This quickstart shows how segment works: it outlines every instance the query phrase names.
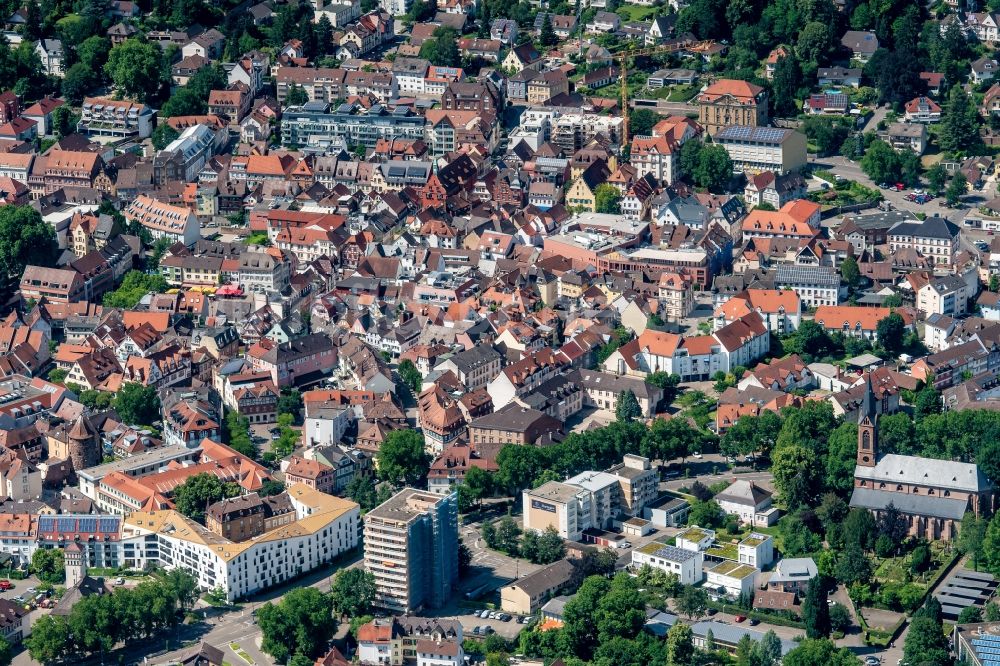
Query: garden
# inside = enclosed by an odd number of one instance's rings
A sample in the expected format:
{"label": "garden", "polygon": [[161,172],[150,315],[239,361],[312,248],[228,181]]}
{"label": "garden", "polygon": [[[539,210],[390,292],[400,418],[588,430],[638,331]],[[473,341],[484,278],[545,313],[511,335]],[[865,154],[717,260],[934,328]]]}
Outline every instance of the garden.
{"label": "garden", "polygon": [[958,555],[946,542],[935,542],[927,543],[921,540],[909,540],[904,543],[903,552],[899,554],[879,553],[877,545],[875,554],[868,555],[873,573],[869,582],[857,581],[849,587],[850,596],[857,606],[895,612],[914,613],[924,602],[925,596]]}
{"label": "garden", "polygon": [[819,190],[808,193],[808,199],[820,204],[824,207],[834,207],[852,205],[869,202],[876,202],[882,199],[881,193],[854,181],[829,179],[824,177],[820,172],[815,172],[814,175],[829,182],[833,181],[830,189]]}

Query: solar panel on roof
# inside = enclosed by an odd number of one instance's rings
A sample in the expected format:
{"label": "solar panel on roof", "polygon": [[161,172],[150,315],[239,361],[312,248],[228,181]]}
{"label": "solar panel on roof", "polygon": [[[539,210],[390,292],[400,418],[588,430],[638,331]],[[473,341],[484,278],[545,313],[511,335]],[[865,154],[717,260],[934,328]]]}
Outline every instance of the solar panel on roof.
{"label": "solar panel on roof", "polygon": [[64,532],[70,532],[75,531],[76,527],[76,518],[69,518],[61,517],[57,519],[56,527],[57,531]]}
{"label": "solar panel on roof", "polygon": [[82,518],[78,520],[78,531],[83,532],[92,533],[97,531],[97,518]]}
{"label": "solar panel on roof", "polygon": [[99,531],[104,533],[118,532],[119,520],[116,518],[101,518],[99,521]]}

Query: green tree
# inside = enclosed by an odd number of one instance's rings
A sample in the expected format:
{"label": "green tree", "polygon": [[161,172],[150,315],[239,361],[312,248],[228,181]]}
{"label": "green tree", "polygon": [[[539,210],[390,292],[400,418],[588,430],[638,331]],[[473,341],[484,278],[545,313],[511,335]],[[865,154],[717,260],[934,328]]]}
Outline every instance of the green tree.
{"label": "green tree", "polygon": [[819,63],[825,60],[833,41],[832,26],[818,21],[813,21],[804,26],[797,42],[796,52],[801,61],[812,63]]}
{"label": "green tree", "polygon": [[537,563],[542,564],[548,564],[563,558],[565,554],[565,542],[554,527],[550,525],[537,539]]}
{"label": "green tree", "polygon": [[914,414],[918,421],[928,416],[941,413],[940,394],[930,384],[919,391],[914,402]]}
{"label": "green tree", "polygon": [[350,569],[341,569],[334,577],[331,587],[330,594],[333,610],[342,616],[355,617],[369,613],[375,600],[376,590],[374,575],[362,569],[352,568]]}
{"label": "green tree", "polygon": [[252,459],[256,458],[258,452],[256,447],[249,434],[250,423],[248,418],[241,416],[235,410],[230,410],[226,416],[224,424],[226,436],[226,444],[236,451]]}
{"label": "green tree", "polygon": [[826,472],[825,477],[825,485],[832,490],[847,494],[853,487],[854,482],[855,460],[857,445],[857,424],[849,422],[840,425],[830,433],[828,441],[828,451],[825,463]]}
{"label": "green tree", "polygon": [[33,554],[31,560],[31,570],[42,582],[53,584],[62,584],[65,580],[65,563],[63,551],[59,549],[38,548]]}
{"label": "green tree", "polygon": [[160,112],[162,119],[172,118],[177,116],[196,115],[204,114],[207,110],[207,95],[201,95],[190,85],[182,87],[175,91],[173,95],[165,102]]}
{"label": "green tree", "polygon": [[899,154],[888,144],[877,139],[871,142],[861,162],[862,169],[875,183],[895,183],[900,179],[902,166]]}
{"label": "green tree", "polygon": [[285,104],[287,107],[300,106],[307,103],[309,100],[307,92],[300,86],[293,84],[287,91],[285,99]]}
{"label": "green tree", "polygon": [[461,56],[457,46],[458,33],[453,28],[446,26],[439,26],[434,32],[432,37],[424,41],[419,52],[420,57],[428,60],[433,64],[438,66],[453,67],[459,66],[461,62]]}
{"label": "green tree", "polygon": [[952,663],[949,654],[949,640],[945,635],[940,621],[923,615],[913,618],[904,643],[903,660],[909,663],[931,666],[947,666]]}
{"label": "green tree", "polygon": [[827,603],[827,595],[825,587],[820,580],[815,580],[808,587],[802,608],[802,616],[806,629],[807,638],[814,639],[829,637],[830,629],[829,607]]}
{"label": "green tree", "polygon": [[601,213],[616,214],[620,213],[620,204],[622,197],[620,190],[616,187],[610,184],[604,183],[596,187],[594,192],[596,212]]}
{"label": "green tree", "polygon": [[77,54],[79,61],[93,73],[101,72],[107,60],[111,47],[111,42],[107,37],[103,37],[99,35],[94,35],[84,40],[77,48]]}
{"label": "green tree", "polygon": [[105,72],[118,92],[125,96],[134,98],[141,102],[146,102],[158,93],[161,76],[160,62],[163,55],[156,45],[133,38],[125,41],[110,50],[105,68]]}
{"label": "green tree", "polygon": [[972,512],[967,512],[964,516],[960,526],[957,544],[958,548],[963,554],[971,557],[974,570],[978,570],[978,566],[981,558],[988,524],[986,519],[978,517]]}
{"label": "green tree", "polygon": [[424,449],[424,437],[419,433],[412,430],[398,430],[389,433],[386,437],[377,454],[377,465],[379,478],[396,486],[420,484],[427,474],[430,460]]}
{"label": "green tree", "polygon": [[948,101],[943,110],[938,138],[939,144],[943,150],[959,153],[964,151],[979,143],[979,118],[974,103],[961,85],[953,85],[950,90]]}
{"label": "green tree", "polygon": [[95,77],[92,71],[83,63],[77,62],[66,71],[61,84],[61,91],[63,96],[70,105],[79,106],[82,102],[85,96],[94,85],[95,81]]}
{"label": "green tree", "polygon": [[616,418],[620,421],[630,421],[639,418],[642,414],[641,409],[635,394],[631,389],[627,389],[619,394],[616,407]]}
{"label": "green tree", "polygon": [[293,418],[293,424],[300,425],[303,423],[302,415],[303,401],[301,394],[297,389],[290,388],[286,388],[281,390],[277,406],[278,414],[291,414]]}
{"label": "green tree", "polygon": [[164,278],[157,274],[150,275],[137,270],[131,270],[125,277],[119,288],[114,291],[105,294],[103,303],[105,307],[128,309],[134,308],[147,293],[159,293],[167,290],[167,284]]}
{"label": "green tree", "polygon": [[794,117],[801,111],[797,99],[802,83],[802,72],[799,60],[795,55],[790,55],[780,58],[776,64],[772,78],[772,87],[773,93],[772,102],[775,115],[781,117]]}
{"label": "green tree", "polygon": [[692,662],[694,656],[693,637],[693,633],[690,626],[683,623],[677,622],[668,630],[666,639],[667,643],[667,662],[668,666],[689,666]]}
{"label": "green tree", "polygon": [[281,664],[297,653],[315,659],[325,647],[336,628],[331,598],[311,587],[301,587],[290,590],[278,604],[268,602],[257,611],[257,623],[263,635],[261,649]]}
{"label": "green tree", "polygon": [[708,607],[709,598],[706,590],[700,587],[685,586],[680,596],[676,601],[676,608],[679,613],[690,619],[699,619],[703,617]]}
{"label": "green tree", "polygon": [[125,383],[115,395],[113,405],[118,414],[126,423],[140,425],[147,425],[152,423],[160,417],[160,401],[155,386],[146,386],[136,383]]}
{"label": "green tree", "polygon": [[550,13],[545,13],[540,31],[539,38],[540,44],[543,46],[555,46],[558,42],[558,38],[553,29]]}
{"label": "green tree", "polygon": [[651,136],[653,128],[663,117],[649,109],[638,109],[630,114],[629,121],[630,132],[632,136]]}
{"label": "green tree", "polygon": [[989,571],[1000,575],[1000,512],[991,517],[983,538],[981,547],[982,555],[981,560]]}
{"label": "green tree", "polygon": [[420,392],[422,384],[423,378],[420,372],[412,361],[408,359],[404,359],[399,365],[397,371],[402,382],[415,394]]}
{"label": "green tree", "polygon": [[880,345],[893,357],[897,357],[902,348],[904,337],[906,330],[905,322],[900,314],[893,312],[888,315],[877,322],[876,335]]}
{"label": "green tree", "polygon": [[933,195],[938,196],[944,191],[948,178],[947,172],[942,164],[938,162],[927,172],[928,190]]}
{"label": "green tree", "polygon": [[69,653],[72,643],[67,622],[65,616],[43,615],[32,625],[31,634],[23,640],[32,659],[43,664],[48,664],[58,661]]}
{"label": "green tree", "polygon": [[473,466],[468,469],[463,480],[463,485],[467,488],[471,498],[474,502],[480,503],[483,498],[492,495],[494,486],[493,476],[482,468]]}
{"label": "green tree", "polygon": [[833,642],[828,639],[810,639],[806,638],[784,656],[782,660],[782,666],[859,666],[861,662],[848,648],[836,648]]}
{"label": "green tree", "polygon": [[869,581],[872,573],[871,563],[857,544],[849,544],[838,558],[835,570],[835,575],[838,581],[849,587],[851,585],[858,582]]}
{"label": "green tree", "polygon": [[725,522],[725,514],[717,502],[712,500],[702,502],[696,501],[692,503],[688,516],[689,524],[703,527],[712,528],[720,527]]}
{"label": "green tree", "polygon": [[772,470],[775,486],[782,501],[789,510],[812,505],[818,499],[822,486],[820,467],[815,455],[803,446],[792,445],[777,448],[772,457]]}
{"label": "green tree", "polygon": [[240,495],[239,487],[232,483],[224,483],[217,475],[206,473],[200,473],[190,477],[174,490],[174,502],[178,511],[182,514],[198,522],[203,522],[206,509],[212,504],[226,498]]}
{"label": "green tree", "polygon": [[721,145],[714,144],[703,147],[699,154],[698,163],[692,175],[695,182],[698,186],[706,188],[714,192],[722,192],[732,177],[733,171],[733,162],[725,148]]}
{"label": "green tree", "polygon": [[843,279],[852,290],[857,288],[860,284],[861,276],[857,261],[852,257],[847,257],[841,264],[841,275]]}
{"label": "green tree", "polygon": [[496,533],[495,548],[510,555],[515,556],[519,553],[520,547],[520,543],[521,531],[512,517],[505,515],[499,522],[496,528]]}
{"label": "green tree", "polygon": [[345,494],[360,505],[362,511],[368,511],[376,506],[376,489],[371,477],[355,474],[345,489]]}
{"label": "green tree", "polygon": [[151,139],[156,150],[162,150],[173,141],[180,136],[179,132],[166,122],[160,122],[154,130],[152,134]]}
{"label": "green tree", "polygon": [[[965,176],[958,171],[952,178],[945,192],[946,202],[950,205],[956,205],[967,192],[968,184]],[[959,89],[959,86],[954,87]]]}
{"label": "green tree", "polygon": [[7,206],[0,207],[0,236],[5,240],[0,245],[0,278],[6,278],[5,288],[10,289],[12,281],[19,280],[27,265],[36,265],[46,267],[52,267],[59,253],[53,226],[43,221],[39,212],[29,206]]}

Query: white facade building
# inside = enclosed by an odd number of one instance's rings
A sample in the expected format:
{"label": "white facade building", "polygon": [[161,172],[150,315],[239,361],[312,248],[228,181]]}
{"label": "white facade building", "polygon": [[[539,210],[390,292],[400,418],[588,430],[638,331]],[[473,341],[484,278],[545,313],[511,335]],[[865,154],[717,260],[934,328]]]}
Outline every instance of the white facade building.
{"label": "white facade building", "polygon": [[632,567],[636,569],[646,565],[677,575],[679,583],[683,585],[694,585],[703,579],[703,572],[704,554],[699,551],[687,550],[673,546],[669,546],[659,542],[653,542],[632,551]]}

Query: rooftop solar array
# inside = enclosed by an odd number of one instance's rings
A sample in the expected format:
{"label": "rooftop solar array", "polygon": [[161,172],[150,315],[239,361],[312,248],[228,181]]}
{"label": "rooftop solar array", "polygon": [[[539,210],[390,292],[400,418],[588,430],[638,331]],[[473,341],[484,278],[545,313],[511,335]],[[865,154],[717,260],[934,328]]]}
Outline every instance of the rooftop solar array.
{"label": "rooftop solar array", "polygon": [[69,515],[55,516],[43,515],[38,518],[38,532],[43,533],[68,533],[79,534],[83,533],[90,534],[101,534],[118,533],[120,524],[120,517],[106,516],[77,516]]}
{"label": "rooftop solar array", "polygon": [[1000,637],[989,635],[982,635],[970,641],[972,646],[983,665],[984,666],[1000,666]]}
{"label": "rooftop solar array", "polygon": [[780,143],[786,138],[790,131],[786,129],[769,127],[756,127],[737,125],[724,128],[717,136],[717,139],[721,139],[735,141],[749,141],[769,143]]}

